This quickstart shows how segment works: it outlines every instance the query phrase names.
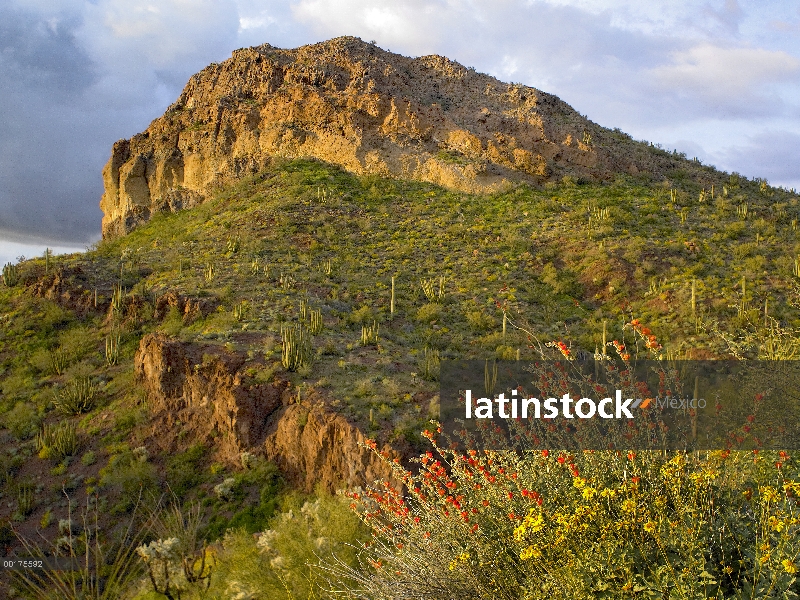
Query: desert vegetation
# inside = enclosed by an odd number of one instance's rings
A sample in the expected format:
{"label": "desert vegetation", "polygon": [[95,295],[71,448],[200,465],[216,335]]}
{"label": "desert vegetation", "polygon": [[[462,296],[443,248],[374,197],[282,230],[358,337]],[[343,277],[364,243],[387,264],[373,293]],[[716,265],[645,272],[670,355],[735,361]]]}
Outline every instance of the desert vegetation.
{"label": "desert vegetation", "polygon": [[[590,452],[456,453],[437,444],[434,437],[440,362],[450,359],[532,360],[543,355],[613,353],[620,361],[656,350],[640,333],[645,325],[660,358],[794,359],[799,351],[797,194],[703,167],[701,179],[676,169],[665,181],[623,175],[601,184],[569,179],[539,186],[517,185],[493,194],[465,194],[418,182],[354,175],[315,160],[278,161],[257,175],[220,190],[214,199],[191,210],[157,215],[124,237],[103,241],[82,255],[33,258],[4,268],[0,297],[1,541],[12,550],[76,556],[83,566],[50,579],[6,573],[6,589],[27,597],[248,598],[399,598],[790,597],[797,592],[797,479],[792,452]],[[159,423],[152,399],[135,375],[134,359],[143,336],[154,333],[199,349],[192,370],[204,373],[233,360],[248,387],[287,384],[285,398],[317,398],[365,434],[379,459],[389,445],[400,454],[381,458],[406,486],[300,492],[259,446],[232,454],[224,431],[198,442],[190,422]],[[312,417],[299,412],[299,431]]]}

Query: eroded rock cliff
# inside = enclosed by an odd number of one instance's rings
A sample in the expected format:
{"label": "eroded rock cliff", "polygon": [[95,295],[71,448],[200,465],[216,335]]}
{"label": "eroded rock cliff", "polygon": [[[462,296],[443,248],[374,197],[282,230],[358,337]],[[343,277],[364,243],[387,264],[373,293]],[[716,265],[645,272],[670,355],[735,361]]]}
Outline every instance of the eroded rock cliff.
{"label": "eroded rock cliff", "polygon": [[229,60],[209,66],[192,77],[175,103],[142,133],[115,143],[103,173],[105,191],[101,201],[104,238],[125,233],[157,212],[181,210],[206,200],[218,186],[262,169],[274,157],[316,157],[357,173],[373,173],[427,181],[465,191],[490,191],[516,181],[539,182],[568,175],[598,180],[622,172],[661,175],[671,164],[670,158],[649,151],[646,145],[590,122],[557,97],[523,85],[505,83],[437,55],[411,58],[391,53],[353,37],[344,37],[291,50],[264,45],[235,51]]}
{"label": "eroded rock cliff", "polygon": [[331,491],[344,487],[364,486],[378,480],[391,480],[391,471],[386,462],[359,444],[366,440],[361,432],[342,417],[327,410],[321,397],[312,395],[297,403],[296,394],[284,381],[267,384],[252,384],[241,371],[245,360],[220,349],[185,343],[152,333],[142,339],[135,358],[136,382],[144,387],[155,425],[149,440],[163,452],[174,451],[181,439],[188,437],[215,449],[220,459],[237,465],[241,452],[248,451],[262,455],[276,464],[291,483],[310,492],[319,485]]}

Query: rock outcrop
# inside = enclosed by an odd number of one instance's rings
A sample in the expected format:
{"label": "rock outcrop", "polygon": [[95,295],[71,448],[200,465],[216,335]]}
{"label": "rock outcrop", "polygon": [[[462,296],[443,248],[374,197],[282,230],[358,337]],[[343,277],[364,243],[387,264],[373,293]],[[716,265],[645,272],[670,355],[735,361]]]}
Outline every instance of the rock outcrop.
{"label": "rock outcrop", "polygon": [[391,470],[387,463],[359,444],[365,440],[361,432],[342,417],[327,410],[319,397],[311,396],[298,403],[296,393],[283,381],[267,384],[248,383],[241,370],[245,363],[243,359],[218,348],[184,343],[161,335],[151,334],[143,337],[135,358],[135,375],[138,384],[144,388],[153,417],[154,429],[148,439],[162,452],[173,452],[183,439],[198,441],[216,449],[218,458],[236,465],[243,450],[259,454],[274,462],[293,485],[311,492],[318,484],[331,491],[342,487],[365,486],[377,480],[391,480]]}
{"label": "rock outcrop", "polygon": [[105,191],[101,201],[104,238],[124,234],[155,213],[191,207],[207,199],[217,187],[263,169],[273,157],[313,157],[339,165],[355,173],[372,173],[426,181],[469,192],[491,191],[517,181],[540,182],[569,175],[598,181],[621,172],[663,175],[675,160],[617,131],[608,131],[583,117],[557,97],[524,85],[508,84],[437,55],[411,58],[391,53],[353,37],[344,37],[291,50],[279,49],[268,44],[235,51],[229,60],[209,66],[192,77],[175,103],[144,132],[115,143],[103,173]]}

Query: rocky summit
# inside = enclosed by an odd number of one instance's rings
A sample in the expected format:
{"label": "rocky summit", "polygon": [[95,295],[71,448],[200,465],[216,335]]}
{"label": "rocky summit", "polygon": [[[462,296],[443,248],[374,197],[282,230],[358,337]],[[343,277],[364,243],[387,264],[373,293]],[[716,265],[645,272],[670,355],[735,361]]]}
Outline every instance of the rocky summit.
{"label": "rocky summit", "polygon": [[425,181],[468,192],[492,192],[522,181],[535,184],[568,176],[595,181],[611,178],[619,173],[648,174],[659,179],[675,166],[675,157],[591,122],[555,96],[525,85],[505,83],[438,55],[410,58],[389,52],[353,37],[343,37],[290,50],[265,45],[237,50],[228,61],[210,65],[192,77],[177,100],[142,133],[115,143],[103,174],[105,190],[100,205],[104,213],[102,229],[105,238],[124,234],[157,212],[175,211],[201,203],[218,187],[263,169],[274,157],[312,157],[338,165],[356,174],[373,174]]}

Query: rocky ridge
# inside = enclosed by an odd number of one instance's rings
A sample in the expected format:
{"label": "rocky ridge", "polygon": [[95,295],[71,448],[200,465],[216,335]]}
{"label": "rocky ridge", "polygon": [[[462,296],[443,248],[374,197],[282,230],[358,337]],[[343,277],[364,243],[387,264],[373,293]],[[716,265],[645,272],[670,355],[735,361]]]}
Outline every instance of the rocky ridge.
{"label": "rocky ridge", "polygon": [[[295,486],[310,492],[318,486],[333,491],[341,487],[367,486],[377,480],[394,480],[388,463],[364,446],[365,436],[345,419],[325,408],[325,398],[313,393],[300,399],[285,380],[267,384],[255,384],[243,373],[244,359],[216,348],[181,342],[162,335],[151,334],[143,337],[135,358],[135,378],[146,394],[154,425],[147,441],[159,452],[174,453],[185,436],[214,448],[218,459],[233,465],[239,465],[241,453],[245,451],[265,457],[279,467],[283,476]],[[398,456],[392,449],[383,448],[387,456]]]}
{"label": "rocky ridge", "polygon": [[568,176],[602,181],[619,173],[645,173],[660,179],[676,166],[677,158],[591,122],[555,96],[525,85],[505,83],[438,55],[410,58],[391,53],[350,36],[289,50],[265,45],[237,50],[229,60],[209,66],[191,77],[177,101],[142,133],[115,143],[103,172],[104,192],[100,205],[104,213],[102,228],[104,238],[124,234],[156,213],[191,207],[208,199],[218,187],[260,170],[275,157],[315,157],[359,174],[370,173],[425,181],[468,192],[493,191],[517,182],[539,183]]}

